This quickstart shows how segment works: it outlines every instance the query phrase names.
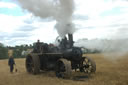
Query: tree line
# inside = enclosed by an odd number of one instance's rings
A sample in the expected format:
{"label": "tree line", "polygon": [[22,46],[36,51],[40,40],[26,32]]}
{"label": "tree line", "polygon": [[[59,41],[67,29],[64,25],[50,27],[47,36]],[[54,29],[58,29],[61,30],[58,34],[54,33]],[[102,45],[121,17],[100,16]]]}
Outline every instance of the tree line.
{"label": "tree line", "polygon": [[[26,51],[27,53],[29,49],[30,51],[33,47],[33,45],[29,44],[31,45],[23,44],[25,45],[21,45],[17,46],[19,45],[13,47],[11,46],[4,46],[1,42],[0,44],[0,59],[5,59],[9,58],[10,54],[9,56],[9,50],[13,51],[12,54],[13,57],[16,58],[24,58],[25,56],[25,52],[27,55]],[[85,48],[82,47],[82,52],[86,54],[87,53],[100,53],[101,51],[96,49],[92,49],[94,50]]]}
{"label": "tree line", "polygon": [[0,59],[7,59],[10,55],[9,54],[9,50],[13,51],[12,52],[12,56],[15,58],[23,58],[26,56],[22,55],[23,50],[24,51],[28,51],[26,50],[31,49],[34,47],[30,44],[31,45],[24,44],[26,45],[13,46],[15,47],[11,46],[4,46],[1,42],[0,44]]}

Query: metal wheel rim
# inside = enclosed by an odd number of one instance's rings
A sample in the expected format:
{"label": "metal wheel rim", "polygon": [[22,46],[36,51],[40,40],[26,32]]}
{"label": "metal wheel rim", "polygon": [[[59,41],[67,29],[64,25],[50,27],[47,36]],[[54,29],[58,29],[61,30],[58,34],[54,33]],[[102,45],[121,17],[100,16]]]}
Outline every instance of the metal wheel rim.
{"label": "metal wheel rim", "polygon": [[89,59],[85,58],[85,60],[83,62],[83,71],[86,73],[91,73],[92,67],[92,65]]}

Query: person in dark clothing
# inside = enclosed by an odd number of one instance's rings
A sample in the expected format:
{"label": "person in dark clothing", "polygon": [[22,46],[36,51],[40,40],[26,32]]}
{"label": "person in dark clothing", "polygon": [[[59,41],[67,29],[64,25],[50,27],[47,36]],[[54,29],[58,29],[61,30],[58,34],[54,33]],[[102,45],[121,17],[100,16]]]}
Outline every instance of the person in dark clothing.
{"label": "person in dark clothing", "polygon": [[15,62],[13,57],[11,56],[10,55],[8,62],[9,67],[10,65],[10,72],[12,73],[14,68]]}

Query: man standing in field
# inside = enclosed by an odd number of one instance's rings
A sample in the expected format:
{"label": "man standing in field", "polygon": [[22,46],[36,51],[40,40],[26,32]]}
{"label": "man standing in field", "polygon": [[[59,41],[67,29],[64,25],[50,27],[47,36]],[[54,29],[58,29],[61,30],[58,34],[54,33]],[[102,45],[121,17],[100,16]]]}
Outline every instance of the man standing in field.
{"label": "man standing in field", "polygon": [[8,62],[9,67],[10,65],[10,72],[13,73],[13,71],[15,63],[13,56],[10,56]]}

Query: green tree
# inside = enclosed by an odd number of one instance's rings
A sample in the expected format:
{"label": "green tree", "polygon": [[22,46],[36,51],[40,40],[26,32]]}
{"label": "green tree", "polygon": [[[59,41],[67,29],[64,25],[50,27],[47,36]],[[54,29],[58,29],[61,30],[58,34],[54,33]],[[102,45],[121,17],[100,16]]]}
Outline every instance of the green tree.
{"label": "green tree", "polygon": [[8,50],[1,42],[0,44],[0,59],[4,59],[8,58]]}

